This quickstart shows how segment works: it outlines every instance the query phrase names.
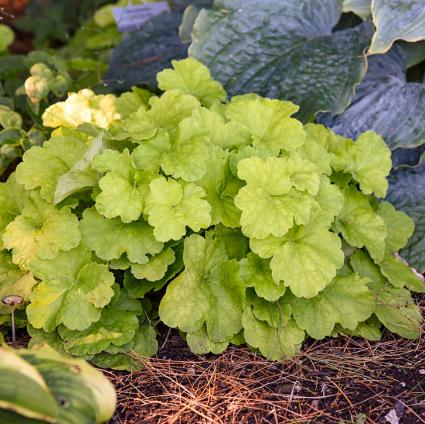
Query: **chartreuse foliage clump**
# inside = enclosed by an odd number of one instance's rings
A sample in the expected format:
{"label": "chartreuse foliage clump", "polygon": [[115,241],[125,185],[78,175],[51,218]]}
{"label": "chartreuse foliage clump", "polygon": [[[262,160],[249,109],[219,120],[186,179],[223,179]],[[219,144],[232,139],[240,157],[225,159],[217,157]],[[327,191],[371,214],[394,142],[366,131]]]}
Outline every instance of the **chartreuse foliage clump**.
{"label": "chartreuse foliage clump", "polygon": [[[179,330],[194,353],[222,352],[231,344],[246,344],[275,361],[297,354],[307,336],[319,339],[342,334],[379,340],[383,327],[406,338],[420,337],[421,314],[410,292],[425,292],[423,280],[397,255],[414,230],[412,219],[381,199],[386,195],[391,164],[390,152],[380,136],[366,131],[354,141],[337,135],[319,124],[304,125],[293,117],[299,108],[292,103],[248,94],[227,99],[223,87],[211,78],[208,69],[194,59],[184,59],[158,75],[159,87],[165,92],[157,97],[138,90],[107,99],[90,95],[90,102],[80,102],[79,127],[73,127],[71,118],[77,94],[44,112],[49,125],[58,125],[48,142],[27,152],[13,175],[0,188],[0,293],[23,297],[32,345],[44,341],[63,353],[83,357],[99,366],[126,369],[137,368],[136,356],[152,356],[157,350],[156,329],[158,322]],[[3,322],[8,321],[8,309],[2,306]]]}

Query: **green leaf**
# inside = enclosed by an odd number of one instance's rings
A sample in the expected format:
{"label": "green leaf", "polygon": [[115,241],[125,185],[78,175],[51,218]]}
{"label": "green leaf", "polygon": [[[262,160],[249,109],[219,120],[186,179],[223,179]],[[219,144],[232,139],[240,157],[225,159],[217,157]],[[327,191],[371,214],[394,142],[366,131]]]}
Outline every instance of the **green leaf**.
{"label": "green leaf", "polygon": [[213,237],[211,233],[207,233],[205,238],[198,235],[192,235],[185,240],[184,249],[184,256],[185,270],[170,283],[164,296],[161,301],[159,311],[161,320],[167,325],[185,332],[199,332],[205,323],[209,339],[215,342],[223,342],[230,341],[234,334],[238,333],[242,327],[241,320],[244,301],[244,285],[239,276],[239,264],[233,260],[228,260],[224,245],[219,239]]}
{"label": "green leaf", "polygon": [[341,172],[350,173],[359,184],[362,192],[366,194],[374,194],[378,197],[385,197],[388,187],[387,177],[391,169],[391,155],[389,150],[380,136],[371,131],[367,131],[359,136],[356,142],[339,137],[331,144],[330,149],[332,156],[332,168],[336,171]]}
{"label": "green leaf", "polygon": [[326,220],[322,222],[313,220],[308,226],[296,226],[286,235],[282,237],[276,237],[270,236],[264,239],[251,239],[250,248],[262,258],[272,257],[270,264],[274,281],[282,281],[285,286],[289,287],[296,296],[310,298],[315,296],[329,284],[336,275],[337,270],[343,266],[344,256],[341,246],[341,241],[337,235],[329,231]]}
{"label": "green leaf", "polygon": [[59,251],[68,251],[75,247],[79,244],[81,236],[78,227],[78,218],[67,208],[58,209],[43,200],[35,190],[27,199],[21,214],[15,218],[15,220],[8,224],[3,235],[4,246],[8,249],[12,249],[13,261],[25,269],[36,256],[42,259],[52,259],[57,255]]}
{"label": "green leaf", "polygon": [[387,234],[384,220],[374,211],[370,203],[370,198],[364,195],[352,186],[344,188],[344,205],[342,210],[335,223],[335,229],[340,232],[346,241],[351,245],[359,248],[366,247],[373,258],[378,261],[383,260],[385,249],[385,239]]}
{"label": "green leaf", "polygon": [[33,291],[30,298],[31,302],[27,309],[28,320],[34,328],[42,328],[47,332],[51,331],[61,324],[73,330],[83,330],[100,319],[101,311],[110,301],[114,293],[112,287],[115,278],[108,270],[107,266],[93,262],[90,257],[90,253],[84,248],[80,246],[68,252],[61,252],[52,260],[34,259],[30,266],[31,272],[42,281]]}
{"label": "green leaf", "polygon": [[176,180],[160,177],[153,180],[150,185],[150,189],[146,199],[146,203],[145,212],[148,216],[148,223],[154,227],[154,234],[157,240],[164,242],[171,240],[178,240],[186,234],[186,226],[190,227],[193,231],[197,232],[202,228],[206,228],[210,225],[211,219],[210,212],[211,208],[207,201],[203,200],[205,193],[202,188],[192,183],[177,182]]}
{"label": "green leaf", "polygon": [[[193,41],[189,51],[190,55],[208,66],[213,76],[219,80],[231,95],[253,92],[272,98],[288,99],[301,106],[302,119],[312,118],[319,110],[330,110],[337,114],[343,112],[350,102],[353,92],[353,88],[362,78],[366,70],[366,62],[363,52],[370,42],[367,27],[363,25],[350,29],[332,32],[332,28],[336,25],[340,18],[342,10],[342,2],[338,0],[319,0],[313,3],[308,0],[269,0],[265,1],[253,0],[217,0],[211,9],[203,9],[195,20],[192,36]],[[235,30],[243,27],[243,31]]]}
{"label": "green leaf", "polygon": [[395,41],[400,39],[411,42],[419,41],[425,39],[425,13],[422,0],[410,0],[401,2],[396,0],[372,0],[372,15],[373,21],[376,27],[376,31],[372,39],[371,45],[368,52],[370,54],[381,54],[387,52]]}
{"label": "green leaf", "polygon": [[[13,221],[16,217],[20,215],[26,201],[27,193],[22,185],[18,184],[15,177],[15,174],[12,174],[5,183],[0,183],[0,234],[2,234],[9,223]],[[2,237],[0,237],[0,249],[4,248]]]}
{"label": "green leaf", "polygon": [[243,233],[249,237],[264,238],[270,235],[279,236],[284,236],[294,224],[305,224],[309,222],[311,209],[314,202],[309,193],[317,194],[320,182],[320,176],[316,172],[314,165],[299,158],[294,159],[276,158],[272,157],[264,159],[253,157],[238,162],[238,176],[247,182],[246,186],[241,189],[235,199],[235,205],[242,211],[241,224]]}
{"label": "green leaf", "polygon": [[[88,328],[82,331],[71,330],[63,326],[59,327],[59,333],[63,340],[66,351],[71,355],[78,356],[89,354],[97,354],[107,349],[110,345],[117,346],[122,346],[130,342],[133,338],[139,326],[139,322],[136,315],[142,311],[138,301],[132,300],[131,302],[136,302],[136,311],[127,308],[120,303],[120,289],[116,288],[114,297],[111,302],[102,312],[100,319]],[[130,308],[134,306],[130,303]]]}
{"label": "green leaf", "polygon": [[382,325],[375,315],[372,315],[369,319],[364,322],[359,323],[355,330],[344,329],[337,324],[336,328],[339,334],[357,337],[361,337],[366,339],[370,341],[380,341],[382,336],[381,331],[381,327]]}
{"label": "green leaf", "polygon": [[337,277],[321,292],[315,297],[309,299],[297,298],[294,304],[294,317],[299,327],[305,330],[312,337],[319,340],[331,335],[334,328],[337,323],[350,330],[355,330],[359,322],[363,321],[370,317],[374,311],[375,307],[375,298],[373,293],[368,288],[367,283],[370,281],[366,278],[361,278],[357,274],[353,274],[347,277]]}
{"label": "green leaf", "polygon": [[152,282],[162,279],[165,275],[169,266],[175,261],[175,256],[174,252],[171,248],[167,248],[155,256],[151,257],[147,263],[143,264],[131,264],[131,271],[135,278],[139,279],[145,279]]}
{"label": "green leaf", "polygon": [[108,219],[99,214],[94,208],[84,210],[83,218],[80,222],[80,229],[83,243],[88,247],[95,252],[98,257],[107,261],[118,259],[125,253],[131,263],[143,264],[148,262],[148,254],[152,255],[161,252],[163,247],[163,243],[157,241],[153,234],[153,229],[145,222],[140,220],[125,224],[118,218]]}
{"label": "green leaf", "polygon": [[71,195],[86,189],[96,186],[98,182],[98,176],[96,172],[90,168],[95,156],[103,152],[105,148],[105,145],[101,135],[94,140],[80,160],[74,164],[69,171],[58,178],[57,184],[54,195],[53,203],[56,205]]}
{"label": "green leaf", "polygon": [[31,273],[23,271],[12,262],[12,258],[4,251],[0,251],[0,315],[8,314],[11,313],[11,308],[3,303],[3,299],[8,296],[18,296],[22,297],[22,303],[26,304],[28,301],[33,288],[36,282]]}
{"label": "green leaf", "polygon": [[170,136],[166,133],[160,133],[153,139],[142,143],[134,151],[132,155],[137,166],[141,168],[150,168],[154,165],[160,166],[166,174],[190,182],[194,181],[201,177],[205,172],[206,163],[208,158],[207,132],[192,119],[188,118],[181,121],[178,126],[175,136]]}
{"label": "green leaf", "polygon": [[258,348],[262,354],[268,359],[278,361],[286,357],[291,357],[298,353],[305,336],[304,331],[298,328],[293,319],[289,319],[284,316],[277,327],[272,327],[267,323],[258,319],[254,316],[253,311],[251,306],[246,306],[244,310],[242,320],[244,331],[244,336],[247,344],[254,348]]}
{"label": "green leaf", "polygon": [[425,140],[425,129],[422,125],[425,118],[425,104],[424,83],[408,82],[406,75],[406,70],[410,64],[407,50],[404,46],[396,45],[387,54],[368,57],[368,71],[360,84],[356,87],[355,94],[350,105],[343,113],[336,115],[328,113],[319,115],[319,121],[337,133],[355,140],[364,131],[371,130],[382,136],[390,149],[394,150],[398,148],[409,149],[423,144]]}
{"label": "green leaf", "polygon": [[13,30],[8,26],[3,24],[0,24],[0,52],[5,52],[13,41],[15,37]]}
{"label": "green leaf", "polygon": [[23,162],[19,164],[16,170],[16,178],[17,182],[25,186],[26,190],[33,190],[40,187],[40,193],[42,198],[49,202],[53,201],[54,195],[59,177],[71,170],[74,165],[82,158],[87,148],[85,141],[86,137],[72,129],[71,131],[64,131],[63,135],[53,137],[42,146],[44,147],[35,146],[26,152],[23,157]]}
{"label": "green leaf", "polygon": [[99,172],[107,172],[100,180],[99,185],[101,191],[96,197],[96,210],[107,218],[111,218],[120,217],[124,223],[129,223],[138,219],[143,211],[150,181],[156,176],[150,171],[142,171],[136,168],[132,158],[127,149],[121,153],[108,149],[96,157],[93,162],[92,167]]}
{"label": "green leaf", "polygon": [[377,211],[378,215],[384,220],[387,233],[385,240],[386,251],[392,253],[396,252],[406,245],[414,230],[414,221],[407,215],[404,212],[396,210],[391,204],[385,201],[379,203]]}
{"label": "green leaf", "polygon": [[299,147],[304,143],[305,135],[302,124],[291,116],[299,110],[299,107],[290,102],[286,101],[272,100],[249,94],[249,95],[233,97],[231,101],[226,108],[226,117],[230,120],[239,124],[246,129],[251,138],[253,146],[261,150],[269,151],[276,155],[278,154],[280,150],[293,151]]}
{"label": "green leaf", "polygon": [[273,280],[270,265],[270,261],[263,259],[252,253],[249,253],[246,259],[244,259],[240,262],[241,272],[241,277],[247,287],[253,287],[257,295],[271,302],[276,301],[284,295],[286,288],[282,281],[277,283]]}
{"label": "green leaf", "polygon": [[205,107],[210,107],[213,103],[225,100],[226,93],[220,83],[212,79],[210,72],[206,67],[196,60],[192,58],[188,58],[178,61],[174,60],[171,62],[174,69],[165,69],[157,74],[158,87],[162,90],[178,89],[184,93],[189,94],[197,98]]}
{"label": "green leaf", "polygon": [[422,331],[421,326],[422,318],[421,313],[418,307],[414,302],[408,290],[395,288],[387,286],[380,289],[377,295],[377,301],[375,313],[384,326],[392,332],[397,334],[404,338],[413,339],[420,337]]}
{"label": "green leaf", "polygon": [[350,264],[354,271],[359,275],[364,278],[368,278],[370,280],[369,287],[375,292],[379,291],[381,287],[385,286],[387,282],[385,278],[382,274],[379,267],[377,266],[366,252],[362,250],[356,250],[354,254],[350,258]]}
{"label": "green leaf", "polygon": [[246,257],[249,249],[249,239],[244,236],[240,230],[240,228],[236,229],[228,228],[221,225],[217,225],[214,229],[214,235],[219,238],[224,242],[225,248],[229,259],[235,259],[238,261]]}
{"label": "green leaf", "polygon": [[224,226],[234,228],[239,227],[240,215],[240,210],[235,206],[234,199],[242,185],[240,181],[232,176],[229,166],[229,152],[224,150],[218,146],[211,145],[209,149],[209,158],[206,167],[205,174],[197,182],[206,192],[205,198],[211,206],[212,224],[216,225],[222,223]]}
{"label": "green leaf", "polygon": [[229,342],[215,342],[208,337],[206,326],[204,325],[201,329],[195,332],[191,332],[187,333],[186,338],[187,343],[190,347],[191,351],[197,354],[204,354],[208,353],[219,354],[223,352],[228,348]]}
{"label": "green leaf", "polygon": [[387,199],[397,208],[409,215],[415,221],[415,230],[406,247],[400,254],[408,260],[410,264],[421,272],[425,272],[425,201],[425,173],[420,169],[411,171],[407,169],[397,171],[392,174],[389,192]]}

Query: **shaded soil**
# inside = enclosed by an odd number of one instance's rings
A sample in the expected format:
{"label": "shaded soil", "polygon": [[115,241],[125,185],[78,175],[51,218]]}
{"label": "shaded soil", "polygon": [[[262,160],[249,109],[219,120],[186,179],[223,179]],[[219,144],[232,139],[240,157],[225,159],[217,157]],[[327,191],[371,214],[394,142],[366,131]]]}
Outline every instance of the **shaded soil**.
{"label": "shaded soil", "polygon": [[[132,374],[121,372],[105,372],[115,385],[118,392],[119,402],[117,412],[111,423],[117,424],[150,423],[218,423],[252,424],[257,423],[349,423],[364,424],[392,422],[385,418],[388,413],[394,416],[392,423],[411,424],[425,423],[425,340],[408,341],[386,333],[380,343],[372,343],[359,339],[341,338],[307,343],[297,357],[281,363],[270,362],[246,348],[231,348],[222,355],[199,356],[192,354],[177,334],[170,333],[163,341],[157,357],[142,359],[146,365],[142,371]],[[421,304],[425,307],[425,296]]]}

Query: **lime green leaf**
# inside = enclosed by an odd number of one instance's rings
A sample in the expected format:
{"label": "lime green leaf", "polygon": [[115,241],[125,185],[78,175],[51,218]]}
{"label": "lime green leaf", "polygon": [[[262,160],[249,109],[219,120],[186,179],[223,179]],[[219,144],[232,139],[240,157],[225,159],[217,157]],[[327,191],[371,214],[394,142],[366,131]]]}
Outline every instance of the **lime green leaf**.
{"label": "lime green leaf", "polygon": [[240,216],[240,210],[234,205],[234,198],[243,184],[240,181],[232,176],[229,166],[229,152],[222,149],[218,146],[210,146],[209,157],[205,173],[202,178],[197,181],[197,184],[204,188],[206,195],[206,199],[211,206],[212,224],[222,223],[224,226],[233,228],[239,226]]}
{"label": "lime green leaf", "polygon": [[350,277],[337,277],[321,292],[315,297],[308,299],[298,298],[294,304],[294,317],[299,327],[305,330],[312,337],[319,340],[331,335],[334,328],[337,323],[350,330],[355,330],[359,322],[363,321],[370,317],[374,311],[375,305],[375,298],[373,293],[368,288],[367,283],[370,281],[353,273]]}
{"label": "lime green leaf", "polygon": [[74,132],[72,133],[67,133],[63,136],[53,137],[42,146],[44,147],[34,146],[24,154],[22,163],[18,165],[16,172],[16,181],[24,186],[28,190],[40,188],[41,197],[49,202],[53,201],[55,191],[57,182],[60,176],[67,173],[83,156],[86,151],[85,137]]}
{"label": "lime green leaf", "polygon": [[335,328],[338,334],[364,338],[370,341],[380,341],[382,336],[381,329],[382,325],[375,315],[372,315],[369,319],[364,322],[360,322],[357,327],[353,330],[346,329],[337,324]]}
{"label": "lime green leaf", "polygon": [[233,260],[227,260],[227,256],[223,242],[213,237],[212,233],[207,233],[205,238],[198,235],[192,235],[185,240],[184,247],[184,256],[185,270],[168,285],[166,293],[162,299],[159,310],[160,317],[166,325],[187,332],[198,332],[206,323],[207,336],[215,342],[229,342],[233,335],[239,332],[241,328],[241,319],[244,300],[244,285],[239,276],[239,264]]}
{"label": "lime green leaf", "polygon": [[228,228],[221,225],[217,225],[214,229],[214,235],[222,240],[225,246],[226,251],[229,259],[235,259],[238,261],[246,257],[249,247],[249,239],[245,237],[239,229]]}
{"label": "lime green leaf", "polygon": [[125,253],[130,261],[139,264],[147,263],[148,259],[147,254],[156,254],[162,251],[163,244],[155,239],[152,228],[144,221],[136,221],[126,224],[122,222],[119,218],[108,219],[99,214],[94,208],[84,210],[83,218],[80,222],[80,229],[83,241],[90,249],[94,251],[99,258],[106,260],[118,259]]}
{"label": "lime green leaf", "polygon": [[277,283],[273,280],[269,260],[262,259],[253,253],[249,253],[246,259],[243,259],[240,264],[241,270],[241,277],[247,287],[253,287],[257,295],[271,302],[276,301],[284,295],[286,289],[284,284],[281,282]]}
{"label": "lime green leaf", "polygon": [[414,339],[419,337],[421,333],[421,326],[422,318],[421,313],[418,307],[414,302],[408,290],[395,288],[389,286],[385,286],[376,293],[377,299],[376,309],[375,313],[384,326],[392,332],[409,339]]}
{"label": "lime green leaf", "polygon": [[115,102],[117,111],[120,115],[122,119],[128,118],[132,113],[137,111],[141,107],[146,109],[149,103],[149,98],[152,97],[152,93],[145,89],[137,87],[132,87],[132,91],[123,93],[117,98]]}
{"label": "lime green leaf", "polygon": [[175,256],[174,252],[171,248],[167,248],[157,255],[150,258],[148,263],[142,264],[131,264],[131,271],[135,278],[140,279],[145,279],[149,281],[157,281],[164,277],[166,273],[168,268],[175,260]]}
{"label": "lime green leaf", "polygon": [[42,259],[52,259],[57,255],[59,251],[68,251],[75,247],[79,244],[81,236],[78,227],[78,218],[67,208],[58,209],[41,199],[38,193],[34,191],[30,194],[20,215],[6,227],[3,237],[4,246],[8,249],[12,249],[13,261],[25,269],[33,258],[38,257]]}
{"label": "lime green leaf", "polygon": [[425,282],[423,276],[412,269],[401,259],[389,254],[384,257],[384,261],[379,265],[382,273],[395,288],[402,288],[405,286],[412,291],[421,293],[425,293]]}
{"label": "lime green leaf", "polygon": [[280,150],[293,151],[299,147],[304,143],[305,135],[302,124],[290,116],[299,110],[299,107],[290,102],[263,98],[259,96],[249,94],[249,95],[233,97],[226,109],[226,116],[232,121],[240,124],[246,128],[247,132],[251,135],[252,145],[256,148],[272,152],[276,156]]}
{"label": "lime green leaf", "polygon": [[47,344],[51,347],[57,352],[64,356],[68,356],[68,355],[64,348],[64,344],[62,339],[56,330],[50,332],[46,332],[42,329],[37,329],[28,324],[27,327],[28,334],[32,337],[31,338],[28,344],[28,348],[32,348]]}
{"label": "lime green leaf", "polygon": [[335,223],[335,229],[340,232],[346,241],[353,246],[360,248],[365,246],[373,258],[378,261],[383,260],[385,249],[385,240],[387,233],[384,220],[375,212],[370,203],[370,198],[357,191],[352,185],[344,189],[344,205],[342,210]]}
{"label": "lime green leaf", "polygon": [[155,174],[150,171],[142,171],[137,169],[127,149],[121,153],[111,150],[106,150],[94,159],[92,167],[99,172],[107,172],[100,180],[99,185],[101,191],[96,197],[96,208],[101,214],[107,218],[111,218],[120,217],[124,223],[129,223],[138,219],[142,213],[149,184]]}
{"label": "lime green leaf", "polygon": [[305,336],[303,331],[298,328],[293,319],[281,319],[278,327],[273,327],[263,321],[259,320],[255,317],[251,306],[246,306],[244,310],[242,320],[244,331],[244,336],[247,344],[260,350],[261,354],[270,360],[280,360],[286,357],[291,357],[298,353]]}
{"label": "lime green leaf", "polygon": [[356,142],[338,136],[331,145],[332,159],[332,166],[335,171],[340,171],[352,174],[353,178],[359,183],[361,191],[367,194],[374,194],[379,197],[385,197],[388,187],[387,177],[392,167],[390,150],[386,145],[382,137],[372,131],[367,131],[359,136]]}
{"label": "lime green leaf", "polygon": [[137,166],[144,168],[151,168],[153,164],[160,166],[167,175],[171,175],[175,178],[181,178],[189,182],[195,181],[205,173],[205,168],[208,157],[207,134],[206,130],[199,126],[195,120],[188,118],[180,122],[174,136],[170,136],[166,133],[158,133],[158,137],[140,144],[133,153],[133,157]]}
{"label": "lime green leaf", "polygon": [[12,258],[4,251],[0,251],[0,315],[11,313],[11,308],[2,302],[6,296],[18,296],[22,297],[22,304],[28,303],[29,297],[36,282],[31,273],[26,272],[21,270],[12,262]]}
{"label": "lime green leaf", "polygon": [[14,39],[15,38],[13,30],[8,26],[3,24],[0,24],[0,52],[5,52]]}
{"label": "lime green leaf", "polygon": [[235,205],[242,211],[241,218],[242,232],[249,237],[264,238],[271,234],[275,236],[283,236],[295,224],[301,225],[309,222],[311,209],[314,202],[313,198],[307,193],[293,188],[293,184],[301,190],[306,189],[319,190],[320,178],[314,169],[309,169],[306,161],[307,168],[304,174],[301,169],[297,174],[295,167],[298,162],[291,159],[277,158],[268,158],[264,159],[253,157],[238,162],[238,176],[247,182],[246,186],[241,189],[235,199]]}
{"label": "lime green leaf", "polygon": [[70,93],[68,97],[65,101],[56,103],[48,107],[43,114],[43,126],[56,128],[59,127],[68,127],[75,128],[84,123],[92,123],[101,128],[108,128],[113,121],[121,117],[116,111],[115,104],[115,96],[111,94],[105,95],[96,95],[91,89],[84,89],[76,93]]}
{"label": "lime green leaf", "polygon": [[179,61],[173,60],[172,65],[174,69],[165,69],[157,74],[158,87],[162,90],[178,89],[184,93],[189,94],[195,97],[204,105],[210,107],[214,102],[226,100],[226,93],[219,82],[213,80],[208,68],[193,58],[188,58]]}
{"label": "lime green leaf", "polygon": [[372,0],[372,15],[373,21],[376,27],[376,31],[372,39],[371,45],[369,49],[369,54],[381,54],[387,52],[396,40],[403,40],[413,42],[425,39],[425,13],[422,0],[416,0],[403,1],[393,0]]}
{"label": "lime green leaf", "polygon": [[150,109],[147,110],[143,107],[141,107],[127,119],[125,119],[121,122],[120,127],[129,136],[135,140],[146,140],[152,138],[161,129],[165,130],[169,133],[171,137],[174,137],[179,125],[182,120],[191,116],[193,111],[199,108],[200,104],[195,97],[185,94],[178,90],[168,90],[160,97],[152,97],[149,99]]}
{"label": "lime green leaf", "polygon": [[53,260],[34,259],[31,263],[30,270],[42,282],[34,289],[30,298],[31,302],[27,309],[28,320],[34,328],[42,328],[46,331],[51,331],[61,324],[73,330],[83,330],[100,319],[101,309],[109,303],[114,293],[112,289],[114,278],[106,266],[91,261],[89,252],[80,246],[68,252],[62,252]]}
{"label": "lime green leaf", "polygon": [[[115,302],[120,297],[120,292],[117,287],[115,296],[111,302],[102,312],[100,319],[88,328],[82,331],[71,330],[63,326],[59,327],[59,333],[63,340],[66,351],[70,354],[78,356],[89,354],[96,354],[108,348],[111,344],[115,346],[122,346],[132,340],[139,326],[139,322],[135,312],[131,310],[127,310]],[[133,299],[132,302],[138,302]]]}
{"label": "lime green leaf", "polygon": [[313,222],[306,226],[295,226],[286,236],[280,237],[270,236],[264,239],[251,239],[250,246],[253,251],[263,258],[272,257],[270,264],[274,281],[282,281],[285,286],[290,287],[292,292],[297,296],[310,298],[315,296],[329,284],[336,275],[337,270],[343,266],[344,256],[341,246],[341,242],[338,236],[328,230],[327,220],[323,222]]}
{"label": "lime green leaf", "polygon": [[[21,115],[14,111],[10,108],[9,107],[4,105],[0,105],[0,125],[5,129],[12,129],[16,128],[20,129],[21,128],[23,123]],[[0,39],[0,44],[1,42],[1,37]],[[0,48],[1,50],[1,45]]]}
{"label": "lime green leaf", "polygon": [[313,208],[313,216],[317,215],[320,216],[320,222],[326,222],[330,225],[334,222],[335,218],[340,213],[344,203],[344,197],[337,185],[331,183],[327,177],[322,177],[318,193],[315,199],[318,205]]}
{"label": "lime green leaf", "polygon": [[408,215],[401,211],[397,211],[390,203],[384,201],[379,203],[377,211],[378,215],[384,220],[387,233],[385,241],[386,251],[393,253],[398,251],[406,245],[414,230],[414,222]]}
{"label": "lime green leaf", "polygon": [[[0,234],[3,234],[4,230],[10,222],[12,222],[21,212],[27,199],[27,193],[22,185],[18,184],[13,173],[9,178],[6,183],[0,183]],[[0,237],[0,249],[4,248],[2,237]]]}
{"label": "lime green leaf", "polygon": [[373,261],[367,253],[361,250],[356,250],[354,254],[350,258],[350,264],[354,271],[359,275],[370,280],[369,287],[375,292],[380,291],[378,290],[386,284],[386,280],[382,274],[379,268]]}
{"label": "lime green leaf", "polygon": [[229,342],[215,342],[208,337],[208,333],[205,324],[201,329],[195,332],[191,332],[187,333],[186,338],[187,343],[190,347],[191,351],[197,354],[204,354],[208,353],[219,354],[225,351],[229,344]]}
{"label": "lime green leaf", "polygon": [[150,189],[146,199],[146,203],[145,212],[148,216],[148,223],[154,227],[154,234],[157,240],[164,242],[171,240],[178,240],[186,234],[186,225],[196,232],[202,228],[206,228],[210,225],[211,219],[210,212],[211,208],[207,201],[203,200],[205,193],[202,188],[194,184],[181,182],[171,179],[161,177],[153,180],[150,185]]}
{"label": "lime green leaf", "polygon": [[80,191],[96,186],[98,182],[98,174],[90,167],[95,156],[103,152],[105,145],[100,134],[92,143],[88,148],[85,153],[79,161],[75,163],[69,171],[58,178],[57,184],[54,195],[54,204],[56,205],[71,195]]}

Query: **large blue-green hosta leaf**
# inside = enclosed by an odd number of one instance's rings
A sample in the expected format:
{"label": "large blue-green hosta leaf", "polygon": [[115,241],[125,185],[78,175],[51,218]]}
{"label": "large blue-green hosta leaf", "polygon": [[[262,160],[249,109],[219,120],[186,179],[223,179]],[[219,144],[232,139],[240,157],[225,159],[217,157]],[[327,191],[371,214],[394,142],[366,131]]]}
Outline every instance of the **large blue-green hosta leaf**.
{"label": "large blue-green hosta leaf", "polygon": [[353,94],[353,88],[362,78],[366,69],[366,63],[363,52],[370,42],[367,26],[362,25],[352,29],[332,33],[332,29],[340,18],[342,10],[342,2],[338,0],[243,0],[216,0],[212,8],[202,10],[195,21],[189,54],[207,65],[213,74],[231,95],[251,92],[255,92],[269,97],[290,99],[301,106],[301,116],[305,119],[313,117],[317,111],[329,110],[335,113],[341,113],[348,105]]}
{"label": "large blue-green hosta leaf", "polygon": [[422,272],[425,272],[425,172],[424,165],[411,170],[409,169],[402,169],[395,172],[391,175],[389,191],[387,199],[394,204],[395,207],[403,211],[412,217],[415,223],[415,230],[405,249],[402,251],[402,255],[408,260],[410,264]]}
{"label": "large blue-green hosta leaf", "polygon": [[372,0],[372,15],[376,30],[369,51],[370,54],[381,54],[388,51],[396,40],[404,40],[412,42],[425,39],[425,0]]}
{"label": "large blue-green hosta leaf", "polygon": [[319,121],[332,129],[337,133],[355,139],[363,132],[371,129],[382,136],[392,151],[397,148],[412,148],[425,143],[425,127],[423,123],[425,119],[425,84],[421,83],[406,82],[406,68],[421,58],[411,58],[407,49],[397,45],[388,54],[369,57],[368,72],[360,84],[356,89],[356,93],[351,104],[344,113],[336,116],[329,113],[319,115]]}

